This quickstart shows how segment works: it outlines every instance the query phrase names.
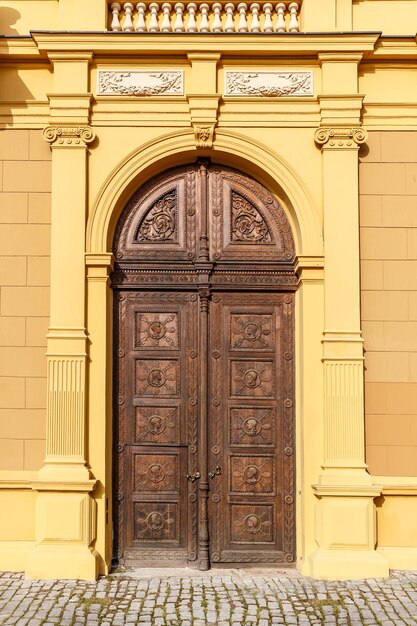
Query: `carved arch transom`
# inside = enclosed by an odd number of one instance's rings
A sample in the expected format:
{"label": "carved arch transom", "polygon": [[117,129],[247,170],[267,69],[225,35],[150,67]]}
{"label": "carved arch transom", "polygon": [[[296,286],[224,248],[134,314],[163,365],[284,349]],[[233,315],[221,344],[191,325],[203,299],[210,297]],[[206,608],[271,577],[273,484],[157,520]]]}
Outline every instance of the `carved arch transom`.
{"label": "carved arch transom", "polygon": [[[291,262],[294,258],[295,251],[292,233],[285,211],[275,196],[267,189],[252,178],[231,168],[209,163],[203,180],[198,163],[186,166],[172,169],[152,179],[135,193],[127,204],[120,218],[116,231],[114,250],[117,260],[191,261],[198,258],[199,252],[198,246],[201,237],[202,213],[206,213],[209,260],[217,263],[239,261]],[[202,185],[207,187],[202,194]]]}

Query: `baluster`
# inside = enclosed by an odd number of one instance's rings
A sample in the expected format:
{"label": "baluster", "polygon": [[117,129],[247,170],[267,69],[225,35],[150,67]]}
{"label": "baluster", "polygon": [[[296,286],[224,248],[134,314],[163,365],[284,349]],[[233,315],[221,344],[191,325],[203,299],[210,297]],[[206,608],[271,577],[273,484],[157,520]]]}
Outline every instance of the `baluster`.
{"label": "baluster", "polygon": [[170,32],[172,31],[170,15],[171,11],[171,4],[167,2],[162,3],[163,16],[161,26],[161,31],[164,32]]}
{"label": "baluster", "polygon": [[250,5],[250,9],[252,13],[252,18],[250,30],[252,32],[260,32],[260,27],[259,16],[258,14],[260,9],[260,5],[257,3],[253,3]]}
{"label": "baluster", "polygon": [[265,3],[263,6],[264,18],[265,16],[264,26],[263,30],[268,33],[273,32],[273,24],[271,14],[273,7],[272,3]]}
{"label": "baluster", "polygon": [[185,31],[183,18],[184,4],[180,2],[177,2],[174,7],[176,12],[176,17],[174,25],[174,31],[177,32],[183,32]]}
{"label": "baluster", "polygon": [[192,2],[187,4],[187,8],[189,16],[188,21],[187,28],[187,32],[197,32],[197,26],[195,18],[195,13],[197,8],[197,4]]}
{"label": "baluster", "polygon": [[151,13],[149,25],[149,32],[159,32],[158,15],[159,5],[155,2],[151,2],[149,6]]}
{"label": "baluster", "polygon": [[200,32],[210,32],[208,17],[209,4],[203,2],[200,6],[201,17],[200,28],[199,27]]}
{"label": "baluster", "polygon": [[238,29],[239,32],[247,32],[248,30],[248,26],[246,16],[247,7],[246,3],[242,2],[238,4],[237,8],[239,12],[239,16]]}
{"label": "baluster", "polygon": [[111,30],[114,31],[119,31],[121,30],[121,26],[119,18],[119,13],[121,8],[121,4],[118,2],[113,2],[111,5],[112,15]]}
{"label": "baluster", "polygon": [[232,3],[227,3],[225,6],[226,11],[226,15],[225,32],[235,32],[234,17],[233,15],[234,11],[234,4]]}
{"label": "baluster", "polygon": [[297,2],[292,2],[289,6],[290,16],[289,31],[292,32],[297,32],[299,31],[299,27],[298,14],[297,16],[299,6]]}
{"label": "baluster", "polygon": [[136,7],[138,14],[136,30],[138,32],[145,32],[146,30],[145,16],[146,4],[142,2],[139,2],[136,6]]}
{"label": "baluster", "polygon": [[125,32],[129,32],[134,30],[133,24],[132,17],[133,4],[130,2],[125,2],[124,5],[125,17],[123,29]]}
{"label": "baluster", "polygon": [[276,9],[278,17],[276,27],[276,31],[279,32],[285,32],[286,30],[285,19],[284,15],[285,7],[285,3],[281,2],[276,5]]}
{"label": "baluster", "polygon": [[214,3],[212,7],[214,15],[213,19],[212,30],[214,32],[222,32],[222,28],[221,15],[222,6],[221,3],[216,2],[218,3]]}

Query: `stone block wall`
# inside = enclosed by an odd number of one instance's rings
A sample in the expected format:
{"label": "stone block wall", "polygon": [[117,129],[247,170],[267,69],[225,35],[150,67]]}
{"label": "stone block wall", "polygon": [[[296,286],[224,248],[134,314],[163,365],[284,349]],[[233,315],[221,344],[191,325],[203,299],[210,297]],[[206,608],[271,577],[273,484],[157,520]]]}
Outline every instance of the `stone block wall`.
{"label": "stone block wall", "polygon": [[362,322],[365,350],[365,369],[366,454],[370,472],[376,475],[417,476],[417,132],[385,132],[370,132],[367,145],[360,155],[361,286]]}
{"label": "stone block wall", "polygon": [[50,149],[38,130],[11,130],[5,129],[0,132],[0,353],[0,470],[36,470],[41,466],[45,452],[46,362],[46,337],[49,320],[50,195],[51,183],[51,156]]}

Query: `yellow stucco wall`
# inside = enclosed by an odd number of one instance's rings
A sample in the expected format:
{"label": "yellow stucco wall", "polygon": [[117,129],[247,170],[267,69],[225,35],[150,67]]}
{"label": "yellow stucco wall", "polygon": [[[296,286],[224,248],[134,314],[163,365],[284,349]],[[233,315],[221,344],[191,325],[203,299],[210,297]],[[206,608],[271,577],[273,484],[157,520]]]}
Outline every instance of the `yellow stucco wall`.
{"label": "yellow stucco wall", "polygon": [[2,189],[0,196],[0,284],[0,470],[35,470],[40,468],[45,454],[46,361],[46,337],[49,315],[50,198],[51,176],[50,151],[42,138],[40,130],[18,130],[0,129],[0,156],[2,163]]}
{"label": "yellow stucco wall", "polygon": [[417,133],[413,131],[396,132],[392,131],[378,132],[370,132],[366,148],[360,159],[360,193],[362,304],[362,324],[365,352],[365,392],[367,460],[371,473],[381,475],[416,476],[417,472],[417,295],[417,220]]}
{"label": "yellow stucco wall", "polygon": [[[0,119],[1,198],[0,213],[0,505],[13,510],[20,520],[14,529],[5,519],[0,525],[0,568],[23,569],[32,577],[94,577],[109,570],[112,554],[112,293],[110,286],[112,240],[117,219],[130,195],[155,173],[203,155],[254,176],[277,196],[286,212],[294,234],[300,285],[296,295],[296,488],[297,568],[316,577],[386,576],[390,567],[416,566],[414,519],[416,497],[415,360],[415,232],[417,97],[414,76],[417,66],[417,45],[414,37],[381,39],[378,33],[353,33],[351,28],[406,35],[417,18],[417,1],[397,1],[398,20],[392,21],[391,3],[380,0],[303,0],[300,29],[317,34],[232,36],[104,33],[110,15],[106,0],[0,1],[0,32],[10,36],[1,40]],[[224,78],[226,70],[292,72],[311,71],[315,81],[312,96],[224,96]],[[173,96],[98,95],[97,72],[101,70],[184,70],[184,94]],[[363,364],[361,320],[366,348],[366,422],[363,413]],[[213,145],[201,143],[200,129],[212,131]],[[365,464],[364,426],[370,474]]]}

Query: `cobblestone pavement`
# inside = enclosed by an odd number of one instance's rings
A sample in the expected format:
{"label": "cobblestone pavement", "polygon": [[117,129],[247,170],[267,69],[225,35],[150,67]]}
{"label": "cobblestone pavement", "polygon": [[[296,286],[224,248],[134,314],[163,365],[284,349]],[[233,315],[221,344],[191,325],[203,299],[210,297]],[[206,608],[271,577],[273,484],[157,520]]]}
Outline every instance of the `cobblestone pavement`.
{"label": "cobblestone pavement", "polygon": [[71,581],[28,581],[20,574],[8,573],[0,574],[0,625],[52,626],[99,625],[205,626],[212,624],[219,626],[268,626],[276,624],[299,625],[375,625],[382,626],[417,625],[417,572],[393,572],[389,580],[367,580],[343,582],[324,582],[302,577],[294,571],[285,570],[280,573],[263,570],[220,570],[203,573],[186,570],[142,570],[130,573],[116,574],[102,578],[97,582]]}

